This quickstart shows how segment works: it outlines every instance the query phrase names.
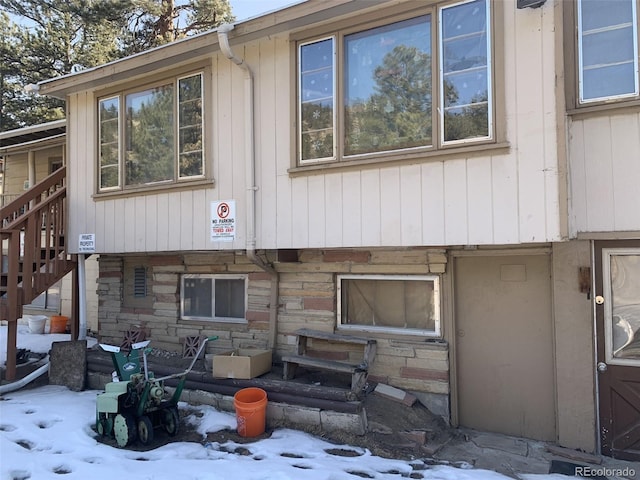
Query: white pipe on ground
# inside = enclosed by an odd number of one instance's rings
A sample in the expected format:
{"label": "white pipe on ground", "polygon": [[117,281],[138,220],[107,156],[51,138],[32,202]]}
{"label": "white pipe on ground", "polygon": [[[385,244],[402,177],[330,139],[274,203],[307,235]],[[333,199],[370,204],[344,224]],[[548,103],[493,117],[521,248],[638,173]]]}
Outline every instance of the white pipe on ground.
{"label": "white pipe on ground", "polygon": [[21,379],[15,382],[8,384],[0,385],[0,395],[14,391],[22,388],[32,381],[44,374],[48,372],[49,368],[49,362],[47,357],[47,363],[37,369],[28,375]]}

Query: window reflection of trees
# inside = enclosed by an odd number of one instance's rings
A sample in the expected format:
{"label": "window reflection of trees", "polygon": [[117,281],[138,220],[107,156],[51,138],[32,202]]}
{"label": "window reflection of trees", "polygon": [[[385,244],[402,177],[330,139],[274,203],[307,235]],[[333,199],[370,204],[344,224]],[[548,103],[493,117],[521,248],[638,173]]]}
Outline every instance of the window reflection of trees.
{"label": "window reflection of trees", "polygon": [[386,55],[380,65],[374,69],[374,92],[366,99],[355,101],[345,108],[345,154],[350,155],[397,149],[411,148],[430,144],[432,133],[431,108],[431,94],[432,84],[430,64],[431,60],[430,55],[413,46],[399,45]]}
{"label": "window reflection of trees", "polygon": [[127,96],[127,145],[125,171],[126,185],[139,185],[170,180],[174,179],[174,136],[173,103],[173,85],[167,85],[133,95]]}

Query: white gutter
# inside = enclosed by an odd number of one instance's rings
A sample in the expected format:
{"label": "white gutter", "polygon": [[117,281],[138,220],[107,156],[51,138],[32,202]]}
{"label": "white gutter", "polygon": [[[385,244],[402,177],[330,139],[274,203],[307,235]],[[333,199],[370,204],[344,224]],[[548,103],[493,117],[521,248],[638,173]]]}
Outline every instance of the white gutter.
{"label": "white gutter", "polygon": [[257,186],[255,184],[255,136],[254,113],[254,76],[252,71],[245,61],[234,54],[229,44],[228,33],[234,29],[234,24],[223,24],[217,29],[218,41],[221,52],[230,60],[244,71],[245,103],[245,166],[246,196],[246,255],[251,261],[262,269],[271,274],[270,323],[269,347],[274,349],[277,335],[278,286],[279,282],[278,275],[274,267],[256,255],[256,227],[255,210]]}

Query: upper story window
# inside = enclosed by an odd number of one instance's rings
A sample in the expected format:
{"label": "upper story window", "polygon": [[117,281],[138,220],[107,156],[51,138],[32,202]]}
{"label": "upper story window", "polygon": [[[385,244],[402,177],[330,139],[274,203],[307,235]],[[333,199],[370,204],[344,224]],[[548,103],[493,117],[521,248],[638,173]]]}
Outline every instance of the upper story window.
{"label": "upper story window", "polygon": [[203,93],[203,76],[201,72],[193,75],[179,77],[139,90],[128,91],[99,100],[99,149],[98,190],[102,192],[174,182],[187,179],[203,178],[205,171]]}
{"label": "upper story window", "polygon": [[490,3],[486,0],[474,0],[444,5],[425,10],[423,15],[397,19],[389,23],[373,25],[367,29],[339,31],[298,44],[298,160],[301,165],[325,161],[348,160],[363,156],[380,155],[414,149],[432,149],[493,139],[492,72],[490,18]]}
{"label": "upper story window", "polygon": [[578,0],[577,7],[578,37],[578,74],[579,100],[581,104],[633,97],[639,96],[638,63],[637,11],[636,0]]}

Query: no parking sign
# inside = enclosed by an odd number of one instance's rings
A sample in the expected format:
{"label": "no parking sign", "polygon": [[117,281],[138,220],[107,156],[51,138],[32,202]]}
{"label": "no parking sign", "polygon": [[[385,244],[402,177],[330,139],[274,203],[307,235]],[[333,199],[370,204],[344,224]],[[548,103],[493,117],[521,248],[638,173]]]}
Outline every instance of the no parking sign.
{"label": "no parking sign", "polygon": [[235,214],[235,200],[227,200],[223,201],[211,202],[211,224],[210,228],[212,241],[233,241],[235,237],[235,225],[236,221]]}

